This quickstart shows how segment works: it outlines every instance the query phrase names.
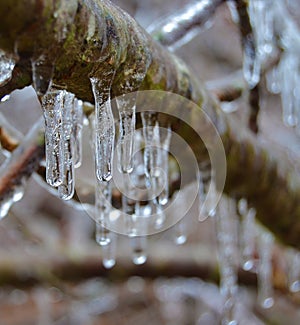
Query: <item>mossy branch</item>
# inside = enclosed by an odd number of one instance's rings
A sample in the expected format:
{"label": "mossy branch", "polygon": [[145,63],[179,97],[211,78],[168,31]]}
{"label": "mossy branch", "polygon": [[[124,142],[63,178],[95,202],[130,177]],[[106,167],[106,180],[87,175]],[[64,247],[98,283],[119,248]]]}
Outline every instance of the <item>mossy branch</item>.
{"label": "mossy branch", "polygon": [[[300,176],[290,177],[291,166],[286,166],[279,172],[279,161],[286,160],[284,156],[274,158],[269,148],[265,148],[230,116],[223,114],[199,81],[181,61],[156,42],[127,14],[108,1],[46,0],[21,1],[17,0],[1,0],[0,5],[0,48],[9,53],[17,52],[19,59],[17,67],[19,77],[12,80],[1,92],[23,87],[32,83],[28,70],[29,63],[42,58],[46,67],[53,68],[53,83],[74,93],[78,98],[94,103],[89,77],[94,76],[108,82],[113,70],[114,76],[111,92],[115,96],[137,90],[154,89],[170,91],[190,99],[204,109],[214,123],[222,138],[227,156],[227,178],[225,191],[234,197],[246,197],[257,210],[259,220],[274,232],[277,238],[286,244],[300,248]],[[203,144],[193,142],[193,147],[198,146],[197,154],[198,161],[208,158]],[[190,138],[190,144],[194,141]]]}

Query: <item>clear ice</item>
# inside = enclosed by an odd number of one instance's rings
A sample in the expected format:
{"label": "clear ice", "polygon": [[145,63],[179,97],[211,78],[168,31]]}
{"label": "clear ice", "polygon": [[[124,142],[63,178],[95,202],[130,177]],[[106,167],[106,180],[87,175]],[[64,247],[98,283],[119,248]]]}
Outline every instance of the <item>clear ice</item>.
{"label": "clear ice", "polygon": [[120,171],[124,173],[128,173],[132,172],[133,168],[133,152],[134,142],[135,122],[136,118],[135,115],[136,109],[136,105],[134,96],[128,96],[124,95],[119,97],[116,99],[119,113],[119,135],[117,143],[118,155],[118,167]]}
{"label": "clear ice", "polygon": [[99,181],[108,181],[112,179],[112,165],[114,145],[115,131],[115,127],[110,98],[110,89],[102,89],[103,83],[97,78],[90,78],[95,101],[95,136],[94,141],[95,151],[95,155],[96,175]]}
{"label": "clear ice", "polygon": [[237,282],[237,259],[236,261],[237,253],[237,217],[235,211],[235,204],[233,200],[222,197],[221,201],[219,203],[219,210],[216,214],[216,226],[218,242],[220,277],[220,287],[221,293],[224,298],[224,303],[222,324],[236,324],[235,315],[235,310],[236,296],[238,287]]}
{"label": "clear ice", "polygon": [[272,260],[272,256],[273,240],[274,242],[273,236],[269,233],[262,230],[259,239],[258,251],[259,251],[258,277],[258,298],[259,302],[262,307],[267,309],[272,307],[274,303],[273,294],[273,281]]}
{"label": "clear ice", "polygon": [[61,112],[61,125],[59,137],[59,164],[60,176],[61,182],[58,187],[58,192],[61,199],[67,200],[73,197],[74,193],[74,139],[73,135],[74,125],[73,112],[74,114],[74,94],[64,91],[63,92],[63,101],[60,106]]}
{"label": "clear ice", "polygon": [[11,79],[13,70],[15,66],[15,61],[10,57],[6,55],[4,51],[0,50],[0,86],[2,86],[8,82]]}

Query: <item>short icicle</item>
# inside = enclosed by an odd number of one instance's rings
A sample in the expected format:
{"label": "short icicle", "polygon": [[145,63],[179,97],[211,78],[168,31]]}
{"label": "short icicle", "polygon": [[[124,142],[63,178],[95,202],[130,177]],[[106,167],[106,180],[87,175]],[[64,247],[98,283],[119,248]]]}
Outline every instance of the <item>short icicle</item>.
{"label": "short icicle", "polygon": [[136,99],[134,95],[124,95],[117,98],[116,100],[119,113],[119,135],[117,143],[118,161],[118,167],[121,173],[128,173],[132,172],[133,168],[133,153],[134,143],[135,123],[136,119],[135,115],[136,109]]}
{"label": "short icicle", "polygon": [[110,86],[111,82],[109,82],[109,85],[103,85],[103,82],[99,79],[95,77],[90,78],[95,101],[95,135],[94,142],[95,148],[95,155],[96,175],[99,181],[110,181],[112,178],[112,165],[114,145],[115,131],[115,127],[110,98]]}
{"label": "short icicle", "polygon": [[289,249],[287,253],[288,254],[287,259],[288,257],[288,283],[290,292],[294,293],[299,292],[300,292],[300,253],[297,251],[290,249]]}
{"label": "short icicle", "polygon": [[238,203],[238,207],[239,213],[241,217],[241,238],[240,240],[241,250],[242,268],[246,271],[254,270],[255,266],[255,251],[256,233],[256,229],[255,220],[256,212],[254,208],[248,209],[247,205],[247,201],[245,199],[241,199]]}
{"label": "short icicle", "polygon": [[273,287],[272,258],[272,251],[274,239],[271,234],[261,229],[261,233],[259,237],[259,245],[258,249],[259,253],[258,275],[258,300],[260,304],[263,308],[270,308],[274,305],[273,292]]}

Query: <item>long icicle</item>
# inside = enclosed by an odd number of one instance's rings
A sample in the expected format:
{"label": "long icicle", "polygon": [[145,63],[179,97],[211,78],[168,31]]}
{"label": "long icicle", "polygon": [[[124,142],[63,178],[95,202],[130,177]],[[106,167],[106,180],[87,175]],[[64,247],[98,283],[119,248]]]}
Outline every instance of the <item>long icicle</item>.
{"label": "long icicle", "polygon": [[96,175],[99,181],[110,181],[112,178],[112,165],[114,145],[115,132],[115,128],[113,115],[111,106],[110,95],[110,89],[112,77],[109,83],[103,85],[103,81],[95,77],[90,78],[95,101],[95,155]]}
{"label": "long icicle", "polygon": [[81,100],[75,99],[74,105],[73,124],[74,122],[73,134],[75,143],[74,148],[74,167],[77,168],[81,166],[82,160],[82,137],[83,117],[83,103]]}
{"label": "long icicle", "polygon": [[235,213],[235,209],[233,208],[234,202],[230,199],[223,197],[219,203],[219,210],[216,216],[216,224],[218,243],[219,260],[220,270],[220,289],[224,299],[224,303],[222,324],[227,325],[237,324],[235,313],[236,296],[238,287],[237,284],[237,265],[236,261],[237,245],[237,217]]}
{"label": "long icicle", "polygon": [[42,101],[42,107],[44,116],[45,124],[45,136],[46,158],[46,180],[48,184],[55,187],[59,186],[62,182],[62,176],[60,172],[59,158],[60,152],[59,153],[60,148],[61,120],[61,113],[62,111],[61,106],[63,102],[63,90],[54,90],[52,89],[43,96]]}
{"label": "long icicle", "polygon": [[274,240],[272,235],[266,231],[262,230],[259,239],[259,254],[258,277],[258,300],[260,304],[263,308],[271,308],[274,303],[272,282],[273,284],[272,261],[272,254],[273,242]]}
{"label": "long icicle", "polygon": [[74,94],[64,91],[63,92],[63,103],[64,104],[60,105],[61,111],[61,127],[59,137],[59,166],[61,178],[61,184],[59,184],[58,189],[59,197],[65,200],[70,200],[73,196],[75,187],[74,172],[74,135],[73,131],[75,127],[73,118],[74,106]]}
{"label": "long icicle", "polygon": [[290,249],[287,251],[288,257],[287,255],[288,261],[288,283],[290,292],[295,293],[300,291],[300,253],[297,251]]}

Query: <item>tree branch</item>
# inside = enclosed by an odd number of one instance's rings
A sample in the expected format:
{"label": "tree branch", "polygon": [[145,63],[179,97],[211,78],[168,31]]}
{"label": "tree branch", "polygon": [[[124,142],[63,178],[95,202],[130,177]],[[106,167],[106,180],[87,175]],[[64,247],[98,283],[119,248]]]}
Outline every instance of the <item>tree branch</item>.
{"label": "tree branch", "polygon": [[[284,170],[279,172],[279,162],[286,157],[274,158],[268,147],[261,144],[228,115],[221,111],[198,80],[181,61],[158,44],[125,13],[109,2],[100,0],[94,1],[58,0],[51,2],[44,0],[19,1],[15,0],[2,0],[0,4],[0,48],[11,53],[16,47],[20,58],[18,68],[23,71],[22,62],[34,61],[42,56],[49,62],[54,62],[53,83],[74,93],[78,98],[94,103],[89,77],[94,76],[100,78],[105,82],[110,71],[116,71],[112,87],[113,96],[140,89],[156,89],[174,92],[192,100],[204,109],[214,123],[223,140],[227,156],[227,179],[225,189],[231,196],[246,197],[257,210],[259,220],[273,231],[277,238],[287,244],[300,248],[300,182],[298,174],[293,179],[293,184],[288,176],[292,167],[287,165]],[[196,143],[191,134],[186,135],[180,126],[176,129],[195,150],[199,162],[208,159],[206,150],[200,141]],[[129,82],[130,88],[126,87]]]}

